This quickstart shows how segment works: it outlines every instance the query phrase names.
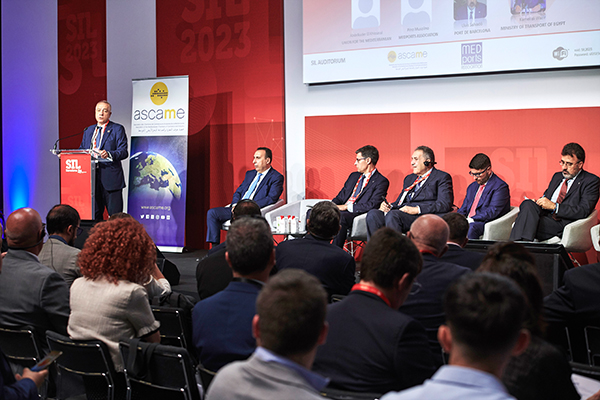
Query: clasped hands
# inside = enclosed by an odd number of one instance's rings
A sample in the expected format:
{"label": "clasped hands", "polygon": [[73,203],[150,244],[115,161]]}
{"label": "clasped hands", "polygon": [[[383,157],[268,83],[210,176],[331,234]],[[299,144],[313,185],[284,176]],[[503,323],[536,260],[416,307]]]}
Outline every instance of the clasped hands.
{"label": "clasped hands", "polygon": [[[399,210],[408,214],[414,215],[419,214],[419,209],[418,207],[408,206],[404,206],[399,209]],[[380,206],[379,210],[385,213],[389,212],[392,209],[390,204],[386,202],[382,202]]]}
{"label": "clasped hands", "polygon": [[542,197],[535,201],[537,205],[546,210],[554,210],[556,207],[556,203],[552,202],[552,201],[545,197]]}

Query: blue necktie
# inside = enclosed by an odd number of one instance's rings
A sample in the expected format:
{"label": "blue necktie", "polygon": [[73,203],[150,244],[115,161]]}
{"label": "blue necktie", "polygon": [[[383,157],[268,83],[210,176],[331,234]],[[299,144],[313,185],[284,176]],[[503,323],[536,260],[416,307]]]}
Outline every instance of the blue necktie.
{"label": "blue necktie", "polygon": [[252,194],[256,188],[257,185],[260,180],[262,173],[258,173],[256,178],[252,183],[247,191],[244,195],[242,199],[249,199]]}
{"label": "blue necktie", "polygon": [[361,176],[358,182],[358,184],[354,193],[352,197],[355,198],[359,195],[362,189],[363,184],[364,180],[364,174],[361,174]]}

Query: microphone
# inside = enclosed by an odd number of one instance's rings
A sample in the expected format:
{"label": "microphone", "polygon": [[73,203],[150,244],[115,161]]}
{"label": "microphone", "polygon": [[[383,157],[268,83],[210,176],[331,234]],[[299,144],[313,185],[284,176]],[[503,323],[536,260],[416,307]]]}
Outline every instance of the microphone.
{"label": "microphone", "polygon": [[57,146],[58,142],[64,139],[66,139],[74,137],[79,135],[81,133],[77,133],[66,137],[60,138],[58,138],[55,142],[53,147],[53,151],[55,151],[57,150]]}
{"label": "microphone", "polygon": [[391,208],[392,207],[390,203],[387,201],[386,197],[382,195],[381,198],[386,205]]}

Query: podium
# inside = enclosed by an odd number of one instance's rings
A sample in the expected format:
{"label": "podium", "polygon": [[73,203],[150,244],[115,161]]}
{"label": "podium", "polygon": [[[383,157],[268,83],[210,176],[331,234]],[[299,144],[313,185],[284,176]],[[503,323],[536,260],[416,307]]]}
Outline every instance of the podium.
{"label": "podium", "polygon": [[98,157],[98,151],[83,149],[65,149],[63,150],[51,150],[51,152],[59,157],[60,161],[60,203],[70,205],[77,210],[82,220],[94,220],[95,212],[95,203],[94,198],[96,187],[96,170],[98,162],[104,162],[105,160]]}

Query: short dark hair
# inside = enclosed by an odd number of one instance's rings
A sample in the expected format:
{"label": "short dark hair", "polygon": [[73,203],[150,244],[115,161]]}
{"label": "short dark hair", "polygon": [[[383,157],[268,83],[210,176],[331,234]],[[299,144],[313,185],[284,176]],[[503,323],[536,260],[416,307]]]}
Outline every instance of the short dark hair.
{"label": "short dark hair", "polygon": [[362,157],[369,158],[371,158],[372,165],[376,165],[378,161],[379,157],[379,153],[377,148],[371,145],[366,145],[354,151],[356,154],[361,153]]}
{"label": "short dark hair", "polygon": [[534,263],[532,263],[533,257],[524,246],[518,243],[506,242],[493,245],[477,270],[479,272],[487,272],[496,273],[513,279],[520,287],[523,291],[528,302],[528,309],[527,316],[524,326],[534,335],[542,337],[546,325],[543,316],[543,292],[539,277]]}
{"label": "short dark hair", "polygon": [[430,147],[422,145],[423,146],[419,146],[414,150],[417,151],[422,151],[425,159],[430,160],[432,164],[435,164],[435,156],[433,151]]}
{"label": "short dark hair", "polygon": [[232,221],[244,215],[249,216],[261,216],[261,212],[260,207],[254,200],[250,199],[241,199],[235,206],[232,211]]}
{"label": "short dark hair", "polygon": [[265,151],[265,158],[267,158],[271,160],[272,163],[273,158],[272,156],[272,152],[270,148],[264,147],[259,147],[258,146],[257,151],[261,150]]}
{"label": "short dark hair", "polygon": [[60,204],[53,206],[46,216],[47,229],[49,234],[61,233],[65,233],[67,229],[71,225],[75,227],[79,226],[80,222],[80,216],[76,209],[69,205],[65,204]]}
{"label": "short dark hair", "polygon": [[330,201],[323,201],[314,205],[311,211],[308,221],[308,230],[312,235],[322,239],[330,239],[336,236],[340,228],[340,223],[341,213],[338,207]]}
{"label": "short dark hair", "polygon": [[479,170],[485,169],[489,167],[491,167],[491,161],[487,155],[483,153],[477,153],[471,160],[469,164],[469,168]]}
{"label": "short dark hair", "polygon": [[373,283],[382,288],[392,288],[405,273],[409,274],[412,281],[421,271],[423,262],[421,254],[413,242],[405,236],[387,226],[376,231],[365,247],[361,264],[361,279]]}
{"label": "short dark hair", "polygon": [[448,213],[442,217],[448,225],[449,229],[449,240],[455,243],[461,243],[467,238],[469,227],[469,222],[465,216],[456,212],[451,212],[453,213]]}
{"label": "short dark hair", "polygon": [[579,160],[577,161],[585,162],[585,152],[583,148],[577,143],[567,143],[563,148],[561,152],[562,157],[563,156],[570,156],[575,157]]}
{"label": "short dark hair", "polygon": [[325,321],[327,301],[327,295],[318,279],[302,270],[296,269],[286,269],[273,276],[262,289],[257,299],[256,310],[259,317],[258,323],[263,347],[279,355],[287,357],[308,352],[316,345]]}
{"label": "short dark hair", "polygon": [[248,275],[255,272],[264,271],[267,266],[273,251],[274,245],[271,231],[269,225],[265,219],[261,217],[242,216],[233,221],[228,232],[226,242],[226,250],[228,254],[232,269],[241,275]]}
{"label": "short dark hair", "polygon": [[497,274],[487,273],[465,274],[452,284],[444,295],[444,309],[447,323],[451,331],[453,341],[462,345],[466,356],[472,361],[484,360],[490,357],[503,354],[510,350],[516,342],[525,317],[526,301],[520,288],[512,280]]}

